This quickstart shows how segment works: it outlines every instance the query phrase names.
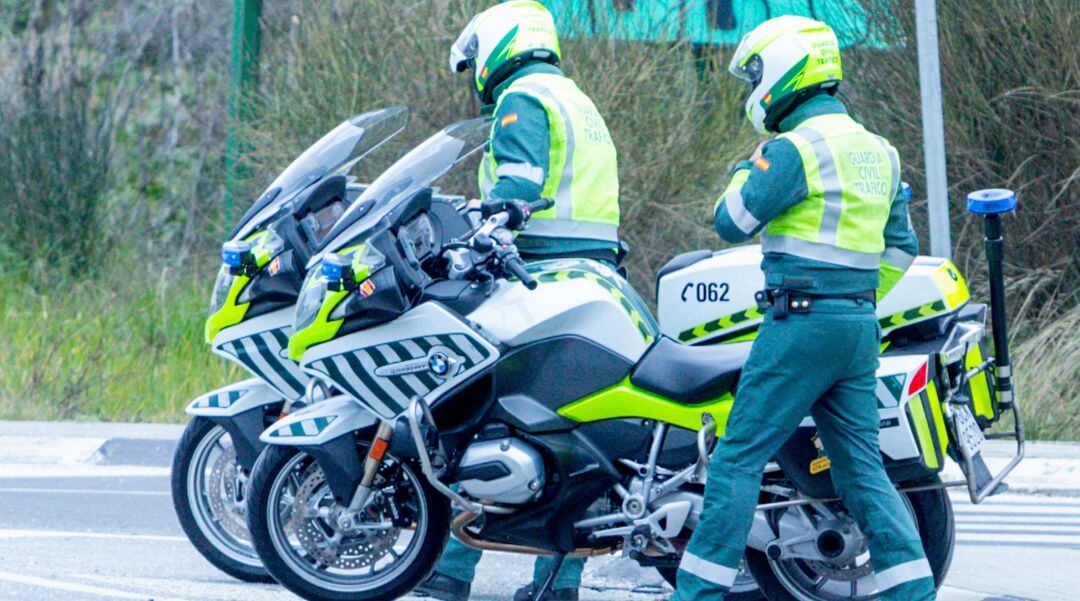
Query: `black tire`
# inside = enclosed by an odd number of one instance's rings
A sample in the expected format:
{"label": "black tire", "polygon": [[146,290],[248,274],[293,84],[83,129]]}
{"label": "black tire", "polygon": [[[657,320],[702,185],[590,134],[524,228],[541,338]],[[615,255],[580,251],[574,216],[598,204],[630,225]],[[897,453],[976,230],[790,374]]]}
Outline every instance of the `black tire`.
{"label": "black tire", "polygon": [[[765,599],[758,587],[752,590],[735,591],[729,592],[725,597],[725,601],[761,601]],[[677,568],[673,567],[657,567],[656,569],[660,574],[673,588],[677,588]]]}
{"label": "black tire", "polygon": [[448,540],[451,514],[449,499],[432,488],[415,464],[408,464],[418,476],[416,481],[425,499],[429,514],[418,552],[412,562],[390,582],[368,591],[339,592],[320,587],[298,575],[280,555],[271,538],[267,507],[273,484],[278,474],[300,451],[293,447],[271,445],[264,449],[252,471],[248,501],[248,522],[254,546],[270,574],[281,584],[304,599],[319,601],[360,601],[396,599],[407,594],[432,571]]}
{"label": "black tire", "polygon": [[240,561],[228,554],[212,542],[210,537],[200,526],[195,516],[188,488],[189,472],[193,465],[194,455],[203,440],[214,431],[217,426],[209,420],[201,417],[196,417],[186,427],[175,451],[171,473],[171,482],[173,503],[179,521],[185,533],[198,552],[214,566],[233,577],[246,582],[261,583],[273,583],[273,579],[254,555],[248,563]]}
{"label": "black tire", "polygon": [[[925,553],[934,575],[935,587],[941,588],[950,567],[955,543],[955,525],[952,504],[945,489],[932,490],[906,493],[914,513]],[[800,601],[784,585],[773,570],[772,565],[764,553],[753,549],[747,549],[746,558],[748,568],[754,576],[766,598],[772,601]],[[940,482],[935,478],[930,484]]]}

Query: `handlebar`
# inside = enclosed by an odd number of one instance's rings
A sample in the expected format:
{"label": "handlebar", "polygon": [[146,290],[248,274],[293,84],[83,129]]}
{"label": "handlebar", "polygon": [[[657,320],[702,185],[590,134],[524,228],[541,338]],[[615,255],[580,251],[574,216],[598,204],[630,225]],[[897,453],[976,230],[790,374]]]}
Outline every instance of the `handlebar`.
{"label": "handlebar", "polygon": [[541,198],[528,204],[531,213],[534,213],[548,209],[555,205],[554,199],[548,198]]}
{"label": "handlebar", "polygon": [[[537,280],[529,274],[513,243],[513,234],[506,229],[510,216],[507,211],[498,211],[487,216],[484,220],[468,237],[466,241],[456,243],[455,248],[444,247],[443,255],[449,260],[448,274],[450,278],[457,280],[467,278],[491,259],[495,265],[500,265],[505,274],[516,278],[530,290],[534,290],[539,286]],[[529,212],[543,211],[554,206],[554,199],[542,198],[527,204]]]}
{"label": "handlebar", "polygon": [[523,262],[519,256],[513,255],[504,259],[503,266],[506,272],[516,277],[530,290],[535,290],[538,285],[538,281],[529,274],[526,269]]}

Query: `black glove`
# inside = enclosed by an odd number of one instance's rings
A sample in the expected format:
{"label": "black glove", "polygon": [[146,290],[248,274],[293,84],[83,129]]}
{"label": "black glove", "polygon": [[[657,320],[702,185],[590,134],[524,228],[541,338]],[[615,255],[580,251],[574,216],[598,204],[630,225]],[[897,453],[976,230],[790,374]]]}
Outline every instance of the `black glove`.
{"label": "black glove", "polygon": [[482,211],[482,215],[485,219],[492,214],[505,211],[508,215],[507,228],[513,230],[518,230],[527,222],[530,217],[532,212],[529,204],[521,200],[515,199],[494,199],[482,203],[481,207]]}

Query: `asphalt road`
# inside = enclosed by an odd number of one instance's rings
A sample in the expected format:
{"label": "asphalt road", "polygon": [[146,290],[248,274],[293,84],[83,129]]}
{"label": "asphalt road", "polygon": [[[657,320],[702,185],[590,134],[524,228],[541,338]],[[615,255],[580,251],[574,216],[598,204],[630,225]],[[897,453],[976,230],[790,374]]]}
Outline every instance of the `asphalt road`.
{"label": "asphalt road", "polygon": [[[293,598],[276,587],[246,585],[229,579],[202,560],[184,538],[172,510],[166,472],[159,468],[81,467],[73,469],[26,466],[4,470],[10,477],[0,477],[0,599],[68,599],[75,600],[128,599],[199,599],[228,600]],[[1051,600],[1075,599],[1080,581],[1080,500],[1012,495],[1003,495],[977,508],[957,498],[958,534],[959,543],[948,582],[951,587],[1028,599]],[[591,561],[584,599],[665,599],[657,577],[646,583],[634,579],[640,593],[631,595],[630,568],[618,560]],[[482,564],[474,597],[481,601],[508,599],[508,592],[528,578],[528,559],[494,554]],[[952,591],[953,598],[983,598]]]}
{"label": "asphalt road", "polygon": [[[248,585],[228,578],[202,559],[184,537],[173,511],[168,489],[168,470],[160,464],[143,466],[111,465],[107,463],[138,463],[141,458],[163,454],[127,445],[110,454],[108,445],[98,450],[94,461],[83,461],[94,448],[71,446],[71,457],[37,461],[36,438],[13,442],[9,436],[6,447],[23,455],[11,464],[0,452],[0,599],[100,601],[104,599],[169,600],[280,600],[296,598],[275,586]],[[939,599],[950,601],[1001,599],[1074,600],[1080,595],[1080,498],[1004,494],[974,508],[961,494],[955,497],[958,543],[947,584]],[[588,562],[582,599],[631,601],[664,600],[670,592],[653,571],[641,571],[625,559],[603,558]],[[480,567],[473,598],[479,601],[506,601],[531,575],[531,559],[503,554],[487,554]]]}

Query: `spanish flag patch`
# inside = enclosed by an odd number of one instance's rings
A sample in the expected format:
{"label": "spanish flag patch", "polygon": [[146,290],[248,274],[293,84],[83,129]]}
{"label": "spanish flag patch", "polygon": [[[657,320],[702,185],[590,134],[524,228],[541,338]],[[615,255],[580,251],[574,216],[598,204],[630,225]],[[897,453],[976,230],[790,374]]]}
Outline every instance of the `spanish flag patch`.
{"label": "spanish flag patch", "polygon": [[512,124],[516,123],[518,119],[517,113],[512,113],[502,118],[501,123],[501,127],[505,127]]}
{"label": "spanish flag patch", "polygon": [[759,157],[754,163],[756,167],[763,171],[767,171],[770,168],[771,164],[768,160],[763,157]]}

